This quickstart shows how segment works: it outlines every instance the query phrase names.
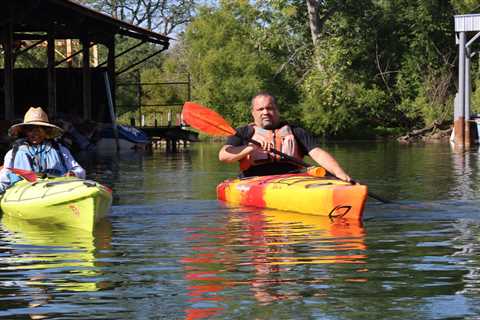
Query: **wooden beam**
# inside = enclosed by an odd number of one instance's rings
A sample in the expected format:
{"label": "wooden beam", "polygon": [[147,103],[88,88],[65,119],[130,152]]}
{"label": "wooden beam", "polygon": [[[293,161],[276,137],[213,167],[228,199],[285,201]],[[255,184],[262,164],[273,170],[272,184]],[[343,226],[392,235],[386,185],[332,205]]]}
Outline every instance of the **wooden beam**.
{"label": "wooden beam", "polygon": [[[116,55],[114,55],[114,58],[118,58],[123,55],[140,46],[147,42],[144,42],[142,41],[128,48],[122,52]],[[97,68],[104,67],[102,66],[107,65],[109,60],[107,58],[107,60],[99,64],[98,64]],[[108,44],[107,45],[108,47]]]}
{"label": "wooden beam", "polygon": [[[72,59],[74,57],[78,55],[83,53],[84,51],[83,45],[82,48],[78,51],[68,56],[61,60],[56,62],[55,65],[56,66],[57,66],[67,61]],[[88,48],[88,49],[94,46],[96,44],[90,41],[91,42],[87,44]]]}
{"label": "wooden beam", "polygon": [[51,118],[55,117],[56,113],[56,84],[55,61],[55,42],[54,31],[50,30],[47,37],[47,73],[48,91],[48,114]]}
{"label": "wooden beam", "polygon": [[16,52],[15,56],[17,57],[33,48],[37,47],[39,45],[45,41],[43,40],[39,40],[28,46],[19,51]]}
{"label": "wooden beam", "polygon": [[13,46],[13,28],[12,23],[8,23],[4,29],[3,41],[4,57],[4,101],[5,105],[4,114],[4,119],[8,120],[12,120],[15,118],[14,97],[14,79],[13,75],[14,71]]}
{"label": "wooden beam", "polygon": [[116,73],[117,76],[133,68],[151,58],[166,50],[166,48],[163,48],[159,50],[136,62],[128,66],[121,70]]}
{"label": "wooden beam", "polygon": [[81,37],[82,53],[82,83],[83,91],[82,89],[83,105],[83,116],[84,120],[91,120],[92,114],[91,105],[92,107],[92,85],[91,80],[90,57],[90,42],[88,36]]}
{"label": "wooden beam", "polygon": [[22,33],[16,32],[14,35],[14,39],[17,40],[38,40],[36,41],[42,40],[46,41],[47,39],[47,35],[43,34],[33,33]]}

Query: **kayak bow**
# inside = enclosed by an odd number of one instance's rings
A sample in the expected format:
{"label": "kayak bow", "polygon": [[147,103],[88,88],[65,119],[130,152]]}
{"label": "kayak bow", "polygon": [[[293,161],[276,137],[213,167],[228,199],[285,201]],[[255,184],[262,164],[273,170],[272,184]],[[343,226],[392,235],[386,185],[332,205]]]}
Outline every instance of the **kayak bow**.
{"label": "kayak bow", "polygon": [[106,215],[110,208],[112,200],[111,190],[95,181],[80,179],[76,177],[47,177],[43,178],[39,178],[34,182],[30,182],[26,180],[22,180],[6,190],[0,202],[0,206],[4,214],[12,217],[19,218],[33,222],[47,224],[56,224],[92,231],[96,222]]}

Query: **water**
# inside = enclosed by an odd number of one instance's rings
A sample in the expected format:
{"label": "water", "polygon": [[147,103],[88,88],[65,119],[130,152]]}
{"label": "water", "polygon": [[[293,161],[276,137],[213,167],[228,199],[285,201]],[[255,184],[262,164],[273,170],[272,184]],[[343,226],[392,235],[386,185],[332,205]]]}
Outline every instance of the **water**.
{"label": "water", "polygon": [[188,152],[170,155],[157,151],[150,155],[122,154],[118,156],[85,156],[81,158],[88,168],[90,177],[108,184],[114,189],[114,204],[110,216],[97,227],[93,235],[79,231],[34,225],[3,217],[0,228],[0,318],[13,319],[480,319],[480,269],[479,150],[457,153],[447,145],[407,145],[356,142],[326,145],[354,178],[368,184],[371,191],[395,202],[390,205],[368,200],[363,224],[342,221],[332,224],[329,220],[298,214],[243,208],[227,208],[215,200],[214,186],[221,180],[235,174],[237,167],[218,163],[216,153],[219,145],[197,144]]}

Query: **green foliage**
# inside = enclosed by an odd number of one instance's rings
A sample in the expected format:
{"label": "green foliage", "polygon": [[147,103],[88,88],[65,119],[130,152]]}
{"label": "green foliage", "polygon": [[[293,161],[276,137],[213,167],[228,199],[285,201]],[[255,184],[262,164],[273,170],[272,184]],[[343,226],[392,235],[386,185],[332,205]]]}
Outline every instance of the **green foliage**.
{"label": "green foliage", "polygon": [[456,14],[468,14],[477,12],[480,7],[480,3],[476,0],[450,0],[451,4],[455,8]]}
{"label": "green foliage", "polygon": [[[162,72],[162,70],[157,68],[150,68],[152,69],[147,69],[142,72],[141,79],[142,83],[147,83],[143,87],[142,103],[146,105],[151,105],[160,103],[166,105],[181,105],[184,101],[188,99],[188,86],[183,82],[188,82],[188,77],[184,75],[183,79],[174,79],[177,81],[169,80],[171,79],[166,72]],[[174,76],[178,78],[182,75],[178,74]],[[178,80],[184,80],[181,82]]]}
{"label": "green foliage", "polygon": [[378,127],[383,127],[389,123],[386,119],[387,114],[385,111],[388,105],[388,97],[383,91],[376,88],[367,88],[360,84],[350,82],[339,73],[331,74],[327,77],[323,76],[326,73],[316,72],[311,74],[304,84],[304,91],[305,95],[302,104],[303,116],[305,127],[317,135],[330,136],[342,136],[369,137],[374,136]]}
{"label": "green foliage", "polygon": [[404,113],[407,128],[412,127],[419,127],[431,124],[436,120],[443,121],[451,114],[454,89],[453,72],[453,66],[456,50],[454,42],[453,25],[453,18],[454,10],[449,2],[422,2],[415,6],[411,6],[401,9],[398,16],[400,25],[405,25],[402,40],[405,48],[402,53],[395,91],[398,101],[398,109]]}
{"label": "green foliage", "polygon": [[[436,121],[447,121],[452,118],[457,48],[454,40],[453,15],[478,11],[478,1],[468,0],[429,1],[425,0],[365,0],[317,1],[320,28],[314,43],[310,27],[306,0],[221,0],[214,6],[199,6],[194,17],[165,55],[161,55],[143,65],[139,71],[126,73],[119,78],[123,82],[139,81],[152,83],[184,80],[190,75],[192,83],[192,99],[217,110],[235,125],[251,122],[250,98],[260,90],[270,91],[277,97],[283,118],[302,124],[318,135],[341,137],[369,137],[392,134],[429,125]],[[152,111],[151,118],[159,115],[158,109],[146,107],[151,104],[180,104],[188,98],[187,86],[168,85],[142,86],[142,99],[138,100],[138,88],[123,86],[117,90],[117,101],[126,107],[122,111],[126,116],[139,115],[139,109]],[[116,61],[119,70],[157,49],[152,45],[145,45]],[[478,72],[474,72],[473,109],[480,112],[480,84]],[[120,36],[117,40],[118,53],[133,44],[132,40]],[[100,0],[84,0],[92,6],[108,3]]]}
{"label": "green foliage", "polygon": [[415,123],[420,123],[427,126],[436,121],[441,122],[445,121],[453,117],[453,95],[450,91],[453,80],[452,70],[443,68],[438,70],[427,69],[419,86],[417,97],[404,99],[399,107],[404,112],[405,116]]}
{"label": "green foliage", "polygon": [[215,108],[234,123],[249,122],[249,116],[248,99],[257,91],[268,86],[265,80],[272,75],[272,70],[266,55],[254,48],[255,18],[256,14],[255,9],[246,2],[241,1],[237,3],[224,2],[218,10],[207,8],[202,9],[195,20],[190,24],[185,33],[184,40],[188,45],[185,50],[185,63],[192,74],[194,96],[198,101]]}
{"label": "green foliage", "polygon": [[[183,45],[180,56],[180,67],[185,66],[192,76],[192,90],[194,99],[217,110],[235,125],[250,122],[250,98],[260,90],[269,90],[278,97],[279,105],[283,106],[284,114],[288,117],[295,117],[297,113],[291,108],[284,107],[296,100],[296,91],[289,81],[288,73],[282,73],[281,59],[274,56],[274,51],[269,49],[279,46],[269,42],[265,24],[268,24],[269,17],[247,1],[221,1],[218,8],[201,7],[195,20],[188,26],[182,39]],[[272,33],[273,37],[278,37],[279,34]]]}
{"label": "green foliage", "polygon": [[[480,90],[475,90],[472,94],[471,109],[472,113],[476,114],[480,114]],[[472,82],[473,87],[480,88],[480,79],[476,78],[478,79],[472,79],[473,84]]]}
{"label": "green foliage", "polygon": [[177,68],[190,71],[194,83],[193,94],[195,99],[214,108],[236,124],[250,121],[248,102],[255,92],[266,89],[277,95],[283,116],[304,125],[317,135],[344,137],[361,133],[366,136],[407,130],[447,119],[451,116],[452,105],[455,46],[453,42],[452,17],[459,5],[447,1],[437,2],[410,0],[392,0],[326,1],[319,3],[320,33],[316,39],[317,47],[313,47],[305,1],[297,0],[258,1],[255,5],[243,0],[220,2],[218,7],[202,7],[196,18],[188,27],[181,42],[181,48],[175,58]]}

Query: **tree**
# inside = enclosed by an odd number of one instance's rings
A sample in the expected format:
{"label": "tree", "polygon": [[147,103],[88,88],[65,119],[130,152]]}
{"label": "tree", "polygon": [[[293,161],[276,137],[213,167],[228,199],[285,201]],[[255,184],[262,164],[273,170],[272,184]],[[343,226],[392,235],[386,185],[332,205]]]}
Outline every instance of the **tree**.
{"label": "tree", "polygon": [[[455,53],[452,21],[453,9],[449,2],[413,1],[403,0],[375,1],[363,0],[355,4],[344,1],[337,3],[341,8],[333,12],[336,5],[332,4],[330,19],[321,21],[322,33],[316,39],[316,55],[318,70],[310,73],[303,85],[303,117],[312,130],[318,133],[326,133],[340,135],[355,131],[367,132],[370,127],[371,133],[388,132],[395,127],[405,130],[430,124],[436,120],[448,119],[452,106],[453,85],[452,76]],[[314,2],[318,4],[327,4],[327,1]]]}
{"label": "tree", "polygon": [[195,8],[196,0],[172,0],[168,1],[162,0],[79,0],[79,2],[110,15],[115,18],[165,35],[169,35],[180,31],[191,19]]}
{"label": "tree", "polygon": [[252,96],[260,90],[270,90],[279,97],[280,105],[288,104],[289,94],[284,76],[276,73],[280,65],[273,55],[265,48],[263,39],[265,23],[262,13],[253,5],[246,1],[221,1],[218,7],[202,7],[195,19],[188,27],[182,39],[183,45],[182,61],[191,74],[193,83],[193,96],[199,101],[216,109],[236,124],[251,121],[249,103]]}

